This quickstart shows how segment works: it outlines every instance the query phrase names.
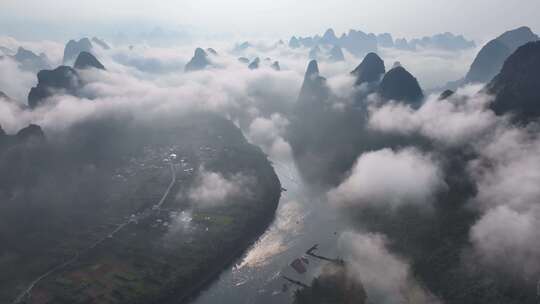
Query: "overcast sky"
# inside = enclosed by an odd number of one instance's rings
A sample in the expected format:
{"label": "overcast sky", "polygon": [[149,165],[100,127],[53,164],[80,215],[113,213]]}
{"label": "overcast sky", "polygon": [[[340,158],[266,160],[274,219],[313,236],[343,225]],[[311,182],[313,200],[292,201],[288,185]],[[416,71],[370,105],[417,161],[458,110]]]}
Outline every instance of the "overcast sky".
{"label": "overcast sky", "polygon": [[188,25],[209,32],[287,37],[291,34],[310,34],[324,31],[327,27],[332,27],[339,33],[353,28],[375,33],[390,32],[397,37],[412,37],[447,31],[464,34],[472,39],[483,40],[498,34],[504,30],[522,25],[529,25],[535,32],[540,32],[540,0],[267,0],[77,0],[0,0],[0,35],[23,36],[42,38],[48,34],[55,37],[66,37],[79,34],[110,34],[127,29],[136,30],[158,26],[171,28]]}

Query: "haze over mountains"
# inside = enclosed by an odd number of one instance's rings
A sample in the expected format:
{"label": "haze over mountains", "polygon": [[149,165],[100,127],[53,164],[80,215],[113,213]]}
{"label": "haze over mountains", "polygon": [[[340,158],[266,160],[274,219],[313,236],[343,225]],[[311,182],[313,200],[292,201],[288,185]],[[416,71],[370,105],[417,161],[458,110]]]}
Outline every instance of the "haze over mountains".
{"label": "haze over mountains", "polygon": [[483,46],[471,65],[470,69],[463,80],[459,80],[462,84],[473,83],[486,83],[499,73],[506,59],[519,47],[528,42],[540,40],[540,38],[527,27],[521,27],[501,34],[499,37],[490,41],[484,46]]}
{"label": "haze over mountains", "polygon": [[[475,44],[460,35],[447,33],[411,40],[395,39],[388,33],[376,35],[353,30],[338,36],[333,30],[310,37],[292,37],[289,42],[243,41],[206,41],[173,47],[138,44],[117,45],[98,38],[73,39],[42,56],[21,47],[15,54],[1,57],[0,75],[0,209],[0,269],[0,303],[147,303],[190,302],[226,269],[239,270],[242,255],[261,255],[260,263],[283,256],[296,240],[279,236],[292,234],[310,244],[327,237],[333,240],[332,246],[304,248],[293,261],[280,262],[284,269],[271,269],[272,277],[260,280],[279,284],[258,286],[254,291],[269,302],[283,295],[292,303],[437,303],[537,303],[537,279],[540,275],[539,224],[540,144],[538,126],[540,111],[540,41],[528,27],[519,27],[490,41],[476,53]],[[425,89],[422,65],[428,65],[449,77],[441,66],[463,65],[463,80],[454,83],[452,90]],[[305,188],[306,214],[299,211],[297,202],[282,185],[283,179]],[[303,230],[304,219],[323,227],[334,217],[344,226],[325,235]],[[248,275],[224,293],[223,297],[252,282]],[[317,197],[330,207],[320,216],[311,198]],[[316,250],[336,252],[336,257],[322,257]],[[248,266],[250,275],[263,273],[258,266]],[[259,247],[274,236],[270,247]],[[14,49],[12,40],[6,50]]]}
{"label": "haze over mountains", "polygon": [[294,36],[290,38],[289,46],[293,48],[304,47],[311,48],[320,44],[325,45],[339,46],[347,50],[353,54],[358,55],[377,51],[378,47],[395,48],[403,50],[414,51],[421,48],[430,48],[446,50],[460,50],[476,47],[474,41],[467,40],[461,35],[457,35],[447,32],[429,37],[415,38],[409,41],[404,38],[400,38],[394,39],[390,33],[376,34],[355,30],[351,30],[347,33],[344,33],[338,37],[333,29],[328,29],[322,36],[318,35],[307,37],[298,37]]}

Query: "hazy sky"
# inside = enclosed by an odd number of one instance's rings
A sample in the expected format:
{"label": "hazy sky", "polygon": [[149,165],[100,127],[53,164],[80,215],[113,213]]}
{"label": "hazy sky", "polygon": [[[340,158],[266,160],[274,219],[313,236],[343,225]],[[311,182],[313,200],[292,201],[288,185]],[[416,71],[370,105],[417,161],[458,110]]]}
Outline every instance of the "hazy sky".
{"label": "hazy sky", "polygon": [[371,32],[390,32],[396,36],[410,37],[448,31],[462,33],[471,38],[483,40],[515,26],[528,25],[536,32],[540,31],[540,0],[325,0],[191,0],[0,0],[0,34],[18,36],[44,36],[48,33],[57,37],[81,34],[110,34],[127,29],[134,30],[161,26],[170,28],[187,25],[210,32],[226,32],[236,34],[260,34],[286,37],[291,34],[310,34],[320,32],[332,26],[338,33],[353,28]]}

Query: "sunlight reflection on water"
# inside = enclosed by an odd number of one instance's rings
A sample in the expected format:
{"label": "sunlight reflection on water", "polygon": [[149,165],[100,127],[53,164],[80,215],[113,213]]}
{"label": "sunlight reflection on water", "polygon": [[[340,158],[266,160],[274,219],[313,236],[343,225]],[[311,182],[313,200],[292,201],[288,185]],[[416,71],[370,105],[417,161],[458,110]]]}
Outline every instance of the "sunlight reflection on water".
{"label": "sunlight reflection on water", "polygon": [[[306,250],[316,243],[320,243],[326,251],[336,247],[336,232],[341,224],[334,216],[335,212],[331,211],[323,196],[313,194],[302,184],[301,179],[293,163],[273,162],[275,170],[279,177],[283,187],[287,189],[282,195],[273,223],[259,239],[234,266],[224,271],[218,280],[214,283],[197,298],[192,302],[198,304],[227,303],[245,304],[288,303],[292,300],[293,287],[283,292],[283,285],[287,282],[281,277],[288,276],[309,283],[319,267],[318,261],[313,261],[306,274],[298,274],[289,266],[292,261],[304,255]],[[328,252],[331,256],[335,252]]]}
{"label": "sunlight reflection on water", "polygon": [[241,263],[235,267],[234,272],[245,267],[259,267],[267,265],[272,257],[288,249],[287,240],[285,236],[293,237],[299,234],[302,230],[306,213],[303,206],[296,201],[292,200],[280,205],[277,212],[276,222],[262,237],[247,254]]}

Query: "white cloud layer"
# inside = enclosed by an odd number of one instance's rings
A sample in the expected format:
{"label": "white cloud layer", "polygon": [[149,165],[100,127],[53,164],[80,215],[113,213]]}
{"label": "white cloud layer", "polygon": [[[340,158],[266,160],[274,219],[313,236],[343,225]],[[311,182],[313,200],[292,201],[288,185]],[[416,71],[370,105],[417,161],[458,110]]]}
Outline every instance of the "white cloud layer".
{"label": "white cloud layer", "polygon": [[285,135],[286,129],[289,124],[288,120],[280,114],[273,113],[270,118],[258,117],[252,121],[248,129],[248,138],[255,144],[262,148],[272,159],[279,160],[290,160],[292,152],[290,146],[283,137]]}
{"label": "white cloud layer", "polygon": [[479,158],[470,164],[469,169],[477,182],[478,193],[474,199],[475,206],[482,212],[482,216],[476,224],[471,228],[471,239],[476,253],[480,260],[491,266],[529,279],[540,275],[540,238],[540,186],[540,141],[537,126],[531,126],[527,128],[509,127],[499,128],[491,138],[478,142],[477,147],[481,154]]}
{"label": "white cloud layer", "polygon": [[248,195],[245,191],[250,182],[249,178],[242,175],[235,175],[229,178],[224,177],[223,175],[217,172],[208,171],[203,168],[199,168],[196,184],[188,193],[188,197],[194,202],[196,207],[200,208],[204,208],[220,206],[226,204],[228,200],[240,195]]}
{"label": "white cloud layer", "polygon": [[348,178],[336,188],[330,191],[328,195],[329,201],[338,204],[365,206],[396,207],[407,204],[415,204],[422,205],[428,202],[436,192],[445,186],[442,173],[436,161],[429,155],[412,148],[396,151],[386,149],[362,154],[356,162]]}
{"label": "white cloud layer", "polygon": [[415,110],[402,103],[391,103],[378,107],[371,107],[369,123],[370,128],[384,132],[408,135],[413,134],[420,134],[439,143],[450,146],[462,145],[468,143],[480,137],[485,133],[491,131],[497,122],[497,118],[492,111],[485,109],[492,97],[479,93],[472,93],[478,91],[478,85],[460,90],[453,96],[445,100],[438,100],[438,96],[431,95],[419,109]]}
{"label": "white cloud layer", "polygon": [[370,302],[387,304],[410,303],[424,304],[431,303],[440,303],[437,299],[417,283],[412,276],[409,264],[403,259],[389,252],[387,248],[387,240],[383,235],[377,234],[365,234],[350,232],[345,232],[340,237],[338,243],[340,251],[344,254],[344,258],[352,274],[364,285]]}
{"label": "white cloud layer", "polygon": [[0,58],[0,90],[6,94],[11,98],[18,100],[26,100],[31,87],[37,83],[37,79],[36,75],[30,72],[22,71],[18,66],[17,62],[8,58],[9,57]]}

